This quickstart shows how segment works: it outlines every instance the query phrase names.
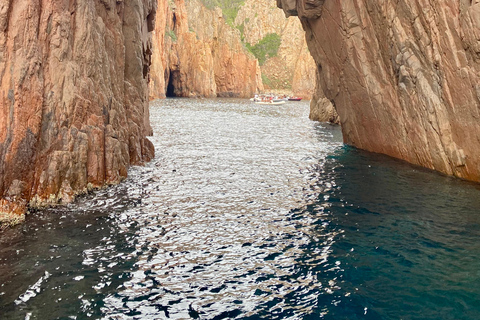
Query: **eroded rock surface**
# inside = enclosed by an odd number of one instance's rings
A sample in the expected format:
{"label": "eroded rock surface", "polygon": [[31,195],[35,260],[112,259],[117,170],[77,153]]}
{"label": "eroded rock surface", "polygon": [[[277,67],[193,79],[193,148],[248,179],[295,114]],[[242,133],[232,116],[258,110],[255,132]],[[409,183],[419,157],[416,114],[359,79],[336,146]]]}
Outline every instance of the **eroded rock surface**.
{"label": "eroded rock surface", "polygon": [[250,97],[263,89],[260,70],[257,60],[244,47],[240,38],[240,32],[227,24],[224,19],[220,9],[213,10],[207,9],[199,0],[177,0],[173,1],[159,0],[159,12],[164,10],[167,19],[163,21],[157,19],[157,25],[155,29],[152,80],[150,84],[150,99],[161,98],[166,96],[187,97]]}
{"label": "eroded rock surface", "polygon": [[320,74],[317,70],[316,74],[317,78],[315,92],[310,102],[310,109],[309,118],[312,120],[322,122],[329,122],[335,124],[340,124],[340,120],[337,112],[331,100],[326,97],[320,84]]}
{"label": "eroded rock surface", "polygon": [[151,44],[149,33],[153,30],[156,5],[155,0],[125,0],[39,1],[9,0],[0,2],[0,220],[20,220],[28,204],[35,206],[67,202],[88,189],[118,182],[125,178],[130,165],[139,164],[152,158],[154,150],[146,135],[151,133],[148,117],[147,79],[150,62]]}
{"label": "eroded rock surface", "polygon": [[449,174],[480,182],[480,4],[478,0],[429,1],[423,0],[378,1],[374,0],[333,1],[315,0],[277,0],[277,4],[289,15],[298,15],[306,32],[306,38],[311,52],[318,66],[320,83],[326,97],[334,103],[339,115],[346,143],[371,151],[382,153]]}

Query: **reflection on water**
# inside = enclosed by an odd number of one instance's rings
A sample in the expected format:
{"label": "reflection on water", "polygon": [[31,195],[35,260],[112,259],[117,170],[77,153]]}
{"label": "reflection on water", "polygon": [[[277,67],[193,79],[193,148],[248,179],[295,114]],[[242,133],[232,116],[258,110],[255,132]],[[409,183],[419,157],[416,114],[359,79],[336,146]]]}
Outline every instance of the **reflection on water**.
{"label": "reflection on water", "polygon": [[289,319],[477,319],[480,315],[480,267],[478,238],[480,233],[479,190],[477,186],[414,168],[390,159],[342,146],[339,128],[308,121],[308,103],[293,103],[272,107],[259,106],[243,100],[194,100],[175,99],[152,102],[151,119],[155,134],[152,140],[157,149],[156,159],[144,167],[132,168],[128,179],[120,185],[83,197],[70,206],[40,211],[29,217],[26,224],[5,232],[0,239],[0,319],[6,319]]}

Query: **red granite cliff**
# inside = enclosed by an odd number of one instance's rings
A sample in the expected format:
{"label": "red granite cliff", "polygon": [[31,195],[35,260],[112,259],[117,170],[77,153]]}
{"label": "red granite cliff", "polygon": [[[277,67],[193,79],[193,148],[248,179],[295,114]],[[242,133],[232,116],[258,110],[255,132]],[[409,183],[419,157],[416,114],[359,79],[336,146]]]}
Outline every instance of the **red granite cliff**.
{"label": "red granite cliff", "polygon": [[320,0],[277,0],[277,4],[289,15],[298,15],[305,31],[310,51],[317,64],[320,86],[328,100],[332,102],[339,114],[345,142],[363,149],[388,155],[451,175],[480,182],[480,3],[476,0],[431,1],[423,0],[378,1],[374,0],[330,1]]}
{"label": "red granite cliff", "polygon": [[163,21],[157,20],[153,41],[154,45],[153,64],[150,87],[150,95],[151,99],[168,96],[185,97],[251,97],[257,92],[263,90],[260,69],[256,58],[244,48],[240,38],[240,32],[226,23],[223,17],[221,9],[209,10],[198,0],[176,0],[168,2],[164,0],[158,0],[159,12],[167,18]]}
{"label": "red granite cliff", "polygon": [[89,0],[45,1],[5,0],[0,6],[0,220],[21,220],[28,205],[35,206],[69,202],[78,194],[93,188],[118,182],[125,178],[130,165],[138,164],[153,158],[153,146],[146,137],[151,131],[148,116],[148,92],[147,84],[151,50],[150,33],[154,27],[156,0]]}

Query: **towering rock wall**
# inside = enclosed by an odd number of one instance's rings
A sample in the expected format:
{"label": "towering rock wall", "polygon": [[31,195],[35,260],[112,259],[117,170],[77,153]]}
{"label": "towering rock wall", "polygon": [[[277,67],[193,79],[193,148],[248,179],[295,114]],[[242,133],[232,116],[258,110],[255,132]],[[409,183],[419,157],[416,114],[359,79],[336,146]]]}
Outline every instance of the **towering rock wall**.
{"label": "towering rock wall", "polygon": [[75,195],[88,189],[118,182],[126,176],[129,166],[149,160],[153,155],[153,146],[146,137],[151,131],[148,118],[147,81],[151,49],[148,33],[153,30],[156,5],[155,0],[84,0],[80,1],[20,0],[9,0],[0,2],[0,220],[21,219],[28,204],[35,206],[71,201]]}
{"label": "towering rock wall", "polygon": [[235,25],[243,31],[244,42],[253,45],[258,43],[269,34],[278,34],[281,40],[277,55],[268,59],[261,67],[262,74],[264,79],[264,85],[272,89],[285,89],[310,100],[314,92],[315,84],[315,63],[308,49],[301,23],[295,18],[286,18],[282,11],[277,8],[275,0],[260,1],[254,0],[246,0],[244,6],[241,7],[235,20]]}
{"label": "towering rock wall", "polygon": [[310,50],[318,66],[320,83],[327,98],[333,102],[339,114],[345,142],[366,150],[382,153],[449,174],[480,182],[480,4],[478,0],[429,1],[425,0],[353,0],[349,1],[301,0],[277,0],[278,5],[289,15],[298,15],[303,25]]}
{"label": "towering rock wall", "polygon": [[225,21],[219,8],[213,10],[207,9],[199,0],[177,0],[173,1],[159,0],[159,10],[165,10],[166,22],[158,21],[155,29],[152,80],[150,84],[150,98],[162,98],[166,96],[189,97],[215,97],[219,96],[238,97],[251,97],[256,92],[263,90],[260,71],[257,60],[243,47],[239,31],[229,26]]}
{"label": "towering rock wall", "polygon": [[157,0],[157,11],[154,30],[152,33],[152,54],[151,58],[152,60],[150,72],[149,91],[149,99],[152,100],[166,97],[166,84],[168,64],[167,57],[168,50],[166,49],[171,47],[171,43],[167,38],[166,32],[168,23],[169,31],[171,27],[171,11],[168,4],[168,0]]}

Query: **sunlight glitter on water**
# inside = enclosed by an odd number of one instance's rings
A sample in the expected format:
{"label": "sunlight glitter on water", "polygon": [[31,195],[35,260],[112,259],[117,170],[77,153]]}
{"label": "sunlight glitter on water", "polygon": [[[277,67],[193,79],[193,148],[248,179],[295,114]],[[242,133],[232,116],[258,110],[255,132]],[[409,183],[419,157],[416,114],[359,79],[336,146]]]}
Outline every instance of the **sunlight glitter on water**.
{"label": "sunlight glitter on water", "polygon": [[[141,194],[143,215],[134,212],[128,221],[141,219],[136,237],[138,260],[135,266],[139,269],[117,294],[109,297],[103,312],[118,317],[133,308],[145,316],[163,315],[173,318],[188,318],[191,313],[206,314],[212,316],[238,312],[248,316],[258,312],[259,305],[274,301],[277,312],[288,307],[283,301],[286,295],[297,294],[302,297],[295,307],[293,314],[307,314],[315,307],[316,295],[323,290],[335,290],[335,282],[322,284],[317,281],[312,273],[297,274],[295,259],[309,240],[307,235],[297,231],[298,223],[291,219],[290,210],[307,205],[316,199],[320,191],[318,171],[319,161],[340,145],[339,141],[319,143],[314,123],[307,120],[305,103],[286,113],[274,109],[266,110],[252,104],[226,101],[205,101],[166,100],[152,104],[151,116],[156,134],[152,140],[160,152],[151,166],[132,172],[132,180],[145,182]],[[118,307],[128,300],[136,300],[127,309]],[[327,260],[328,248],[323,254],[323,259]]]}
{"label": "sunlight glitter on water", "polygon": [[480,319],[480,245],[480,187],[408,165],[390,158],[342,146],[339,128],[308,121],[308,103],[288,104],[278,107],[261,107],[244,100],[195,100],[175,99],[152,102],[151,113],[155,136],[151,138],[157,149],[155,160],[143,167],[131,167],[128,179],[119,185],[84,196],[71,205],[38,211],[27,217],[25,224],[0,233],[0,315],[1,319],[310,319]]}
{"label": "sunlight glitter on water", "polygon": [[[272,108],[260,107],[245,100],[175,100],[155,101],[150,109],[155,135],[152,139],[157,151],[155,160],[143,167],[132,167],[125,183],[80,198],[72,205],[40,211],[28,218],[26,224],[3,235],[3,262],[2,293],[3,319],[86,318],[106,319],[213,318],[257,317],[266,315],[270,318],[295,318],[318,312],[318,295],[330,295],[333,302],[338,300],[334,293],[340,289],[341,265],[330,259],[332,245],[341,234],[341,230],[330,230],[323,204],[315,216],[297,216],[295,210],[305,211],[308,206],[315,206],[320,195],[336,187],[334,176],[326,174],[323,165],[328,156],[341,147],[340,130],[335,127],[308,121],[308,104],[303,102]],[[14,307],[9,301],[20,300],[33,288],[36,295]],[[311,234],[317,221],[323,221],[325,227],[321,236]],[[45,271],[52,276],[41,283],[40,291],[35,284]],[[322,240],[322,246],[308,249],[312,240]],[[318,278],[317,266],[325,267],[325,277]],[[30,272],[19,271],[26,265],[34,265]]]}

